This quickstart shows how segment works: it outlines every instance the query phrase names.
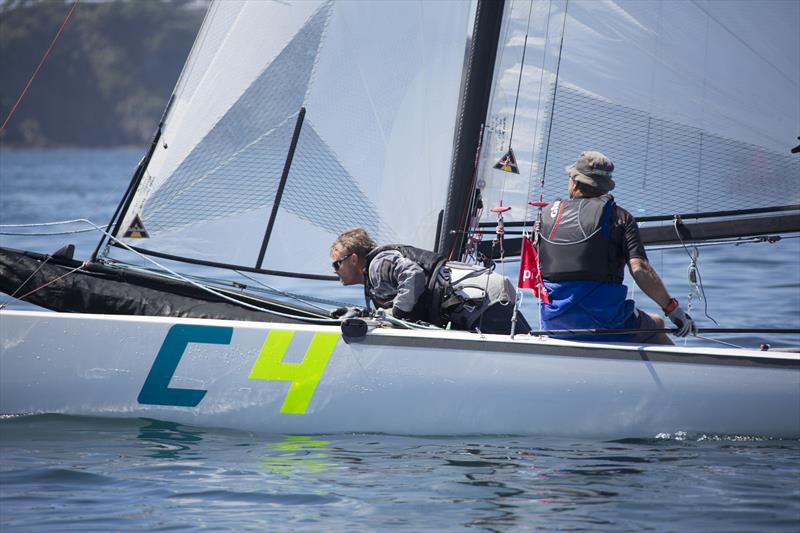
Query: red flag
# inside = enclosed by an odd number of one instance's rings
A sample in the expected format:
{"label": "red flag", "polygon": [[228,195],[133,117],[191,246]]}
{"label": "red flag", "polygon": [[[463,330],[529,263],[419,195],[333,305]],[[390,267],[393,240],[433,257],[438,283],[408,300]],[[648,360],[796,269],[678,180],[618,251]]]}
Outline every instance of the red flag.
{"label": "red flag", "polygon": [[546,303],[550,303],[549,294],[544,286],[539,268],[538,255],[529,238],[523,238],[518,286],[520,288],[530,288],[536,297]]}

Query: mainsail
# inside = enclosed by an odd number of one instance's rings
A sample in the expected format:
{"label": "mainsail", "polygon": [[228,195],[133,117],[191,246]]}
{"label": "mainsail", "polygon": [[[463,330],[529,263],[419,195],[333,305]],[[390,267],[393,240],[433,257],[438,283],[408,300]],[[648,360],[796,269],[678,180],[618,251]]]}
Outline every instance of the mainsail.
{"label": "mainsail", "polygon": [[[790,152],[800,132],[800,4],[793,2],[614,2],[566,1],[532,2],[515,0],[507,3],[477,181],[485,207],[514,206],[504,220],[529,227],[537,209],[527,205],[541,193],[546,201],[567,195],[564,169],[582,150],[600,150],[615,162],[615,197],[640,220],[668,218],[675,214],[733,211],[800,204],[800,157]],[[512,148],[521,173],[504,172],[493,167]],[[484,227],[495,227],[495,216],[485,208],[482,220]]]}
{"label": "mainsail", "polygon": [[[331,275],[327,250],[337,234],[348,227],[365,226],[379,242],[404,242],[427,248],[434,247],[438,217],[445,204],[465,60],[475,8],[469,1],[400,1],[378,2],[215,2],[210,10],[176,88],[172,103],[164,119],[160,139],[114,230],[115,237],[141,251],[238,268],[316,276]],[[130,225],[145,228],[148,238],[125,238]]]}

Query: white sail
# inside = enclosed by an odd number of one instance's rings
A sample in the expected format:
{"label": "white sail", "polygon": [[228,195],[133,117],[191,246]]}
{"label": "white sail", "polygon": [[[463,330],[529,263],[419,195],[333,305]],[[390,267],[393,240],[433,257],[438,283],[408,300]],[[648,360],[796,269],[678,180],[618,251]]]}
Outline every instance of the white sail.
{"label": "white sail", "polygon": [[148,237],[122,240],[143,249],[186,258],[247,267],[256,267],[301,106],[307,110],[263,262],[262,269],[330,275],[328,248],[337,234],[348,227],[365,226],[379,242],[403,242],[433,248],[438,214],[444,207],[451,162],[454,130],[474,4],[458,1],[402,1],[378,2],[261,2],[217,2],[212,6],[178,84],[159,144],[116,234],[122,238],[138,218]]}
{"label": "white sail", "polygon": [[[545,173],[544,200],[566,195],[565,167],[583,150],[601,150],[615,162],[616,197],[637,216],[716,211],[800,203],[800,158],[790,153],[800,131],[800,9],[798,2],[563,1],[535,2],[513,0],[507,6],[478,178],[486,207],[512,206],[506,221],[530,220],[536,215],[526,202],[538,199],[540,177]],[[507,150],[514,122],[512,145],[521,173],[515,174],[492,168]],[[483,221],[492,222],[495,216],[487,211]]]}

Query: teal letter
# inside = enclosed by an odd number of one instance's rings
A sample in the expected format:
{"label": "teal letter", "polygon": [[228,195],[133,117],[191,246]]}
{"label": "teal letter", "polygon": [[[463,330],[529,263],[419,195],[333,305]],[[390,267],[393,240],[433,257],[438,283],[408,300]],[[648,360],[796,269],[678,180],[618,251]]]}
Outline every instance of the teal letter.
{"label": "teal letter", "polygon": [[229,327],[186,325],[177,324],[171,327],[157,355],[138,397],[139,404],[194,407],[199,403],[208,391],[191,389],[169,388],[169,384],[187,346],[191,342],[213,344],[229,344],[232,336],[233,328]]}

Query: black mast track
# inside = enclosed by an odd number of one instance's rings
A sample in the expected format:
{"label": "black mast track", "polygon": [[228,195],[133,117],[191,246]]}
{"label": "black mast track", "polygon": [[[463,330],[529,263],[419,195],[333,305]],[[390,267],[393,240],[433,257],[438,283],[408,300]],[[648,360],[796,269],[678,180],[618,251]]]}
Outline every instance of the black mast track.
{"label": "black mast track", "polygon": [[505,2],[504,0],[478,0],[472,39],[454,143],[454,152],[447,201],[441,229],[437,238],[438,246],[436,251],[448,257],[451,250],[456,251],[459,256],[464,244],[464,227],[468,218],[467,204],[472,194],[472,182],[475,170],[476,151],[478,147],[482,124],[487,114]]}
{"label": "black mast track", "polygon": [[261,247],[255,269],[261,269],[266,251],[271,235],[289,173],[292,164],[295,151],[303,123],[306,111],[304,107],[301,107],[298,116],[282,174],[277,190],[270,216]]}
{"label": "black mast track", "polygon": [[[117,234],[120,228],[121,223],[125,216],[129,207],[135,192],[138,188],[145,171],[157,147],[161,137],[165,120],[175,98],[174,92],[170,98],[160,120],[150,146],[144,158],[141,160],[134,173],[127,189],[110,220],[106,228],[107,233],[111,232],[111,226],[114,225],[113,234]],[[106,235],[102,235],[91,257],[91,261],[96,261],[98,253],[106,239]]]}

